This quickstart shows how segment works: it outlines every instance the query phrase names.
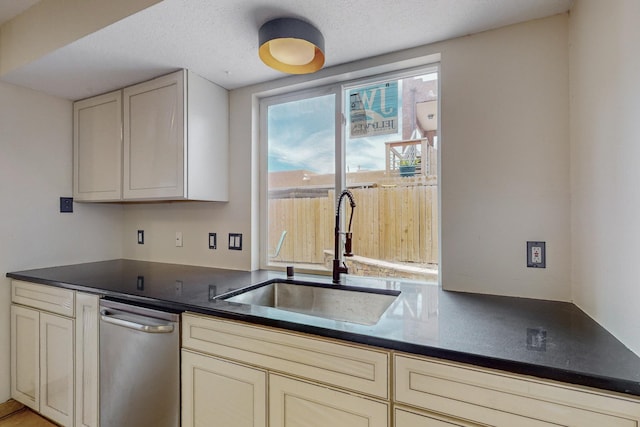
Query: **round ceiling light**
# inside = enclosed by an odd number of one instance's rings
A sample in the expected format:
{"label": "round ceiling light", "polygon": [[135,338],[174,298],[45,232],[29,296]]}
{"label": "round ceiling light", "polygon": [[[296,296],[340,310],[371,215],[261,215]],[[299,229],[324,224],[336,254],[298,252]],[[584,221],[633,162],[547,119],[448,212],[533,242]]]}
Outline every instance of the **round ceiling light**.
{"label": "round ceiling light", "polygon": [[265,23],[259,30],[259,56],[265,64],[279,71],[291,74],[306,74],[320,70],[324,64],[324,38],[318,29],[306,22],[293,18],[278,18]]}

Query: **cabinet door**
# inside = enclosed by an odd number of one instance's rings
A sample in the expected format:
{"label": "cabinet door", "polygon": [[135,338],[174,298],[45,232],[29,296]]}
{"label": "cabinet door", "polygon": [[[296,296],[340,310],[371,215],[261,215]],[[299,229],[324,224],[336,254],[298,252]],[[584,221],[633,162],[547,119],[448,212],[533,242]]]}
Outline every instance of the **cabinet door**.
{"label": "cabinet door", "polygon": [[64,426],[73,426],[74,414],[74,323],[72,319],[41,312],[40,317],[40,413],[58,423]]}
{"label": "cabinet door", "polygon": [[74,198],[79,201],[105,201],[121,199],[122,189],[122,101],[121,91],[117,91],[74,103]]}
{"label": "cabinet door", "polygon": [[78,292],[76,296],[75,353],[75,401],[76,405],[75,412],[75,427],[97,427],[99,415],[98,405],[99,385],[99,363],[98,354],[99,344],[98,340],[99,314],[98,308],[99,300],[98,296]]}
{"label": "cabinet door", "polygon": [[182,355],[182,426],[223,427],[266,427],[266,372],[261,370],[203,355],[183,350]]}
{"label": "cabinet door", "polygon": [[124,89],[124,176],[123,199],[152,199],[185,198],[185,140],[184,111],[184,71],[181,71]]}
{"label": "cabinet door", "polygon": [[39,311],[14,305],[11,305],[11,397],[36,411],[39,411],[39,332]]}
{"label": "cabinet door", "polygon": [[398,408],[394,409],[394,426],[397,427],[480,427],[479,425],[434,415],[427,413],[422,413],[417,411]]}
{"label": "cabinet door", "polygon": [[269,418],[271,427],[295,427],[299,426],[310,427],[385,427],[389,426],[388,404],[371,399],[310,383],[272,374],[269,378]]}

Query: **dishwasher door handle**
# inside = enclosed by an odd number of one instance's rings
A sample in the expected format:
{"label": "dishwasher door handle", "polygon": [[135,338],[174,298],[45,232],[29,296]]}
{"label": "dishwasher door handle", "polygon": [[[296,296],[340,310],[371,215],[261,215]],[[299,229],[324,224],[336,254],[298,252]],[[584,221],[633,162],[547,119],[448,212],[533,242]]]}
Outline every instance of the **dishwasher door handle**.
{"label": "dishwasher door handle", "polygon": [[150,333],[169,333],[173,332],[174,328],[174,324],[170,323],[169,324],[153,325],[147,325],[119,318],[109,314],[107,311],[103,310],[101,313],[101,320],[107,323],[143,332]]}

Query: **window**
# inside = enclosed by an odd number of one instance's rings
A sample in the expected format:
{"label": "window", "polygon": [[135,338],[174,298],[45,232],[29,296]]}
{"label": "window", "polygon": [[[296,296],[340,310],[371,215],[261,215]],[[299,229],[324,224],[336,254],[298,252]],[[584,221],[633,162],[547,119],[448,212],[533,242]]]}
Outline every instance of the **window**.
{"label": "window", "polygon": [[[291,264],[298,269],[331,272],[334,255],[335,196],[344,188],[351,190],[356,202],[352,227],[354,257],[343,257],[351,274],[437,280],[438,260],[438,165],[438,67],[427,68],[262,99],[260,109],[264,184],[261,215],[263,222],[263,268],[282,268]],[[349,206],[341,217],[349,218]],[[346,222],[341,227],[342,232],[349,226]]]}

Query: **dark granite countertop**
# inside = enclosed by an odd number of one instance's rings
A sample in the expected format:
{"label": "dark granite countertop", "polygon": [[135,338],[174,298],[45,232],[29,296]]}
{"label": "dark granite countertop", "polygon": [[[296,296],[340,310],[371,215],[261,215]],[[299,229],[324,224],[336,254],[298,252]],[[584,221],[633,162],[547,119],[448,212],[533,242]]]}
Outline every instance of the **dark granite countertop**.
{"label": "dark granite countertop", "polygon": [[[383,315],[378,323],[370,326],[327,319],[270,308],[225,302],[214,298],[241,288],[284,277],[282,273],[266,271],[247,272],[201,267],[127,260],[114,260],[7,273],[10,278],[100,294],[110,298],[177,311],[190,311],[308,333],[512,372],[640,396],[640,358],[573,304],[549,301],[449,292],[431,284],[393,279],[378,279],[343,276],[345,285],[401,291],[399,297]],[[296,275],[296,280],[330,283],[330,276]]]}

